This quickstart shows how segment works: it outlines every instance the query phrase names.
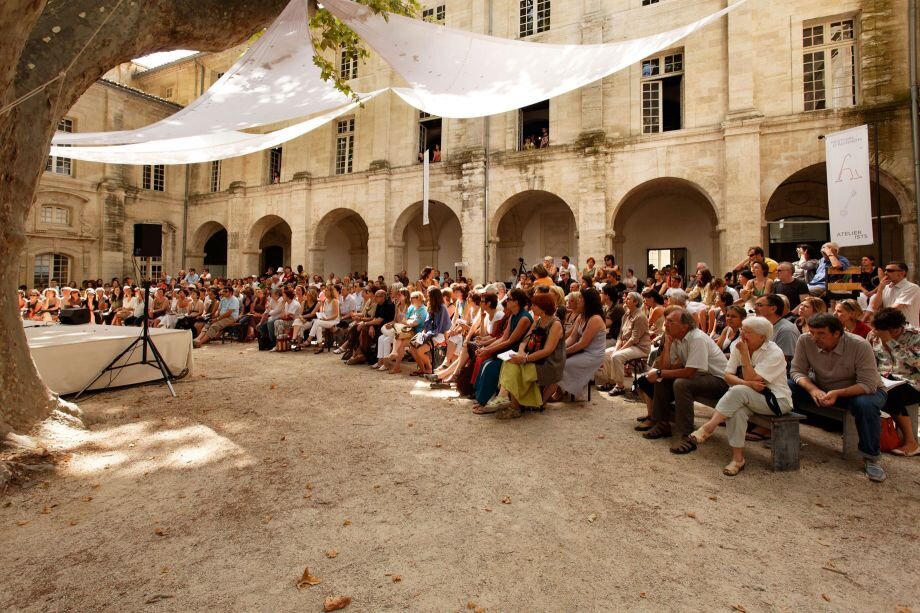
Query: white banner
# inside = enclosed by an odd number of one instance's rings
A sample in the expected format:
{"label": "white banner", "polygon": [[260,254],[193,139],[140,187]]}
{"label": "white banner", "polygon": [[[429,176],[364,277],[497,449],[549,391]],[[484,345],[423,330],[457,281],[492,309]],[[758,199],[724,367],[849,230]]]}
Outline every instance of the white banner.
{"label": "white banner", "polygon": [[430,152],[427,148],[424,152],[423,167],[423,226],[429,225],[429,205],[430,185],[429,164]]}
{"label": "white banner", "polygon": [[842,247],[873,244],[871,204],[871,190],[869,168],[869,142],[867,125],[854,128],[825,136],[830,239]]}

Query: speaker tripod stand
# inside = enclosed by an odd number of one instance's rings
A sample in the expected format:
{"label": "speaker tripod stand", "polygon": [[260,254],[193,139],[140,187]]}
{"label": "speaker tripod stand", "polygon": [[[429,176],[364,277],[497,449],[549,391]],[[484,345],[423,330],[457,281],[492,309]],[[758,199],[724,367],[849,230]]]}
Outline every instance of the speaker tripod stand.
{"label": "speaker tripod stand", "polygon": [[[149,307],[150,281],[149,277],[143,280],[144,296],[144,309],[142,334],[135,339],[105,367],[102,371],[75,396],[76,400],[108,372],[115,372],[121,369],[139,365],[146,365],[156,368],[161,372],[162,378],[173,397],[177,397],[172,384],[172,379],[177,378],[172,373],[149,334]],[[118,364],[125,356],[131,354],[140,343],[141,349],[141,360],[137,362],[131,362],[124,364]],[[152,268],[152,259],[147,257],[147,267],[148,275]]]}

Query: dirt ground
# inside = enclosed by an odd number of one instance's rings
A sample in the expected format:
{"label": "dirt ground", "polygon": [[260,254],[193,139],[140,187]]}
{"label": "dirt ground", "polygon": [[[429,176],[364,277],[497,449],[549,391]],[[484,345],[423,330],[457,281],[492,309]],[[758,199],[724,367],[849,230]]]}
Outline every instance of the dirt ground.
{"label": "dirt ground", "polygon": [[[56,469],[12,487],[0,501],[0,565],[4,568],[1,611],[322,611],[325,596],[348,595],[354,600],[345,611],[698,611],[920,611],[920,572],[917,519],[920,499],[920,459],[885,458],[890,479],[882,485],[867,482],[856,463],[841,459],[841,436],[804,425],[801,472],[771,473],[768,450],[756,443],[749,448],[747,469],[733,480],[720,474],[729,457],[724,430],[688,457],[671,455],[664,441],[646,441],[632,430],[641,405],[595,393],[590,404],[553,405],[543,414],[506,422],[469,413],[469,403],[405,375],[392,376],[345,365],[334,354],[259,354],[253,345],[224,345],[195,351],[197,375],[176,385],[179,398],[173,401],[163,385],[103,393],[81,402],[91,424],[88,431],[51,421],[43,428]],[[304,590],[295,586],[306,568],[322,582]]]}

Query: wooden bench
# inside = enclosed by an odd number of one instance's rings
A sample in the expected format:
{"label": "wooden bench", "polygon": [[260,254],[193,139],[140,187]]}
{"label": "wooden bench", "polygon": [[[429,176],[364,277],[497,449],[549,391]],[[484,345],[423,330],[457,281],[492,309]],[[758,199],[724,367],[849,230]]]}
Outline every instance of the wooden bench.
{"label": "wooden bench", "polygon": [[[812,406],[801,410],[807,413],[817,415],[843,423],[843,445],[842,454],[845,459],[855,459],[861,457],[858,448],[858,434],[853,414],[848,410],[837,406],[827,407]],[[908,405],[907,411],[910,416],[915,435],[918,427],[918,405]]]}
{"label": "wooden bench", "polygon": [[[806,416],[793,411],[785,415],[780,416],[753,414],[749,417],[749,421],[757,426],[770,429],[772,433],[771,438],[771,465],[773,471],[795,471],[800,469],[800,424]],[[695,398],[696,402],[712,408],[716,406],[718,399],[700,398]]]}
{"label": "wooden bench", "polygon": [[863,288],[859,280],[859,277],[862,271],[860,267],[851,266],[847,268],[829,268],[827,271],[827,293],[832,295],[836,294],[843,295],[851,294],[854,292],[860,292]]}

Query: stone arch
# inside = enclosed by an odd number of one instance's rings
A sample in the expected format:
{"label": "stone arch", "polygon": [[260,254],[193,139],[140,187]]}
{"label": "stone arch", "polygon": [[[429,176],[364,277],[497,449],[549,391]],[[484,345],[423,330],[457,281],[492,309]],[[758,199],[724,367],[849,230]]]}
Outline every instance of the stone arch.
{"label": "stone arch", "polygon": [[634,268],[636,276],[645,279],[649,264],[660,266],[668,263],[677,265],[684,275],[700,261],[705,262],[713,272],[720,270],[719,221],[718,212],[712,197],[695,182],[675,177],[663,177],[646,181],[628,191],[615,208],[610,223],[614,230],[614,253],[622,268]]}
{"label": "stone arch", "polygon": [[365,272],[368,268],[368,251],[369,229],[363,217],[355,209],[337,208],[328,212],[319,220],[313,232],[313,272],[321,271],[324,276],[334,272],[339,278],[354,271]]}
{"label": "stone arch", "polygon": [[423,217],[423,202],[416,202],[404,209],[395,222],[391,238],[391,244],[394,248],[393,258],[395,270],[406,270],[409,277],[413,278],[425,266],[431,266],[441,271],[448,271],[454,277],[457,273],[455,263],[462,261],[462,229],[459,215],[448,205],[439,201],[429,200],[429,222],[427,226],[422,225]]}
{"label": "stone arch", "polygon": [[[779,260],[792,260],[796,258],[795,245],[803,242],[818,246],[829,239],[828,212],[826,166],[824,161],[803,167],[789,175],[785,180],[778,184],[769,197],[764,212],[764,219],[767,223],[764,232],[764,246],[769,245],[770,256]],[[881,170],[879,178],[882,222],[882,257],[886,260],[894,259],[912,261],[915,254],[906,253],[906,245],[911,244],[908,233],[913,231],[916,221],[906,190],[895,178]],[[873,245],[842,248],[842,253],[855,263],[865,254],[877,256],[879,243],[878,230],[878,211],[875,199],[875,174],[873,169],[870,173],[872,188]]]}
{"label": "stone arch", "polygon": [[291,264],[291,242],[292,230],[288,222],[279,216],[271,214],[264,216],[257,220],[250,230],[247,245],[247,251],[259,254],[258,265],[260,271],[265,271],[269,268],[276,268]]}
{"label": "stone arch", "polygon": [[218,232],[222,231],[227,232],[226,228],[222,223],[215,221],[207,221],[199,226],[192,236],[189,247],[191,251],[198,253],[204,251],[205,244]]}
{"label": "stone arch", "polygon": [[225,225],[215,221],[208,221],[203,224],[195,231],[190,245],[191,251],[188,255],[187,264],[189,268],[195,268],[199,271],[203,268],[207,268],[213,277],[227,277],[229,235]]}
{"label": "stone arch", "polygon": [[520,258],[524,259],[527,269],[540,262],[544,256],[551,255],[557,260],[567,254],[573,262],[578,262],[578,228],[574,209],[562,198],[551,192],[540,190],[527,190],[513,195],[505,200],[494,212],[490,226],[490,240],[496,252],[491,259],[494,269],[490,271],[490,278],[507,278],[512,268],[518,268]]}

